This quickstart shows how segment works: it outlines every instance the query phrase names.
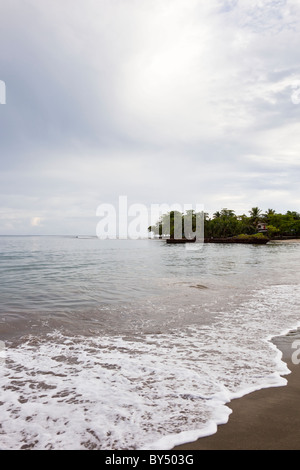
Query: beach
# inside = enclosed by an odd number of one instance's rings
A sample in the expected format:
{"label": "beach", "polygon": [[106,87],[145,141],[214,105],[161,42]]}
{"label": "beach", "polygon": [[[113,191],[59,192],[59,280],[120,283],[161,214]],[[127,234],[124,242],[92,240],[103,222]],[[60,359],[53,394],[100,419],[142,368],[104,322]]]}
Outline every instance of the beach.
{"label": "beach", "polygon": [[[201,250],[187,251],[184,246],[171,246],[150,241],[81,239],[74,237],[0,237],[1,248],[0,279],[0,347],[1,424],[0,449],[16,449],[54,450],[71,449],[166,450],[191,441],[190,448],[247,448],[271,448],[272,443],[281,448],[296,447],[299,440],[293,431],[300,428],[297,422],[298,366],[294,367],[287,388],[284,376],[289,371],[272,339],[283,351],[287,361],[291,361],[291,339],[300,338],[297,333],[282,337],[299,325],[300,286],[295,267],[300,265],[299,244],[282,242],[258,246],[238,244],[205,244]],[[213,437],[192,442],[217,431]]]}
{"label": "beach", "polygon": [[287,363],[290,373],[284,376],[287,380],[287,385],[259,390],[232,401],[228,405],[232,412],[227,423],[218,427],[217,433],[200,439],[194,442],[175,447],[175,450],[300,450],[300,409],[299,405],[300,389],[300,365],[294,365],[291,359],[293,354],[297,352],[292,346],[293,342],[300,339],[299,331],[294,331],[285,336],[274,338],[273,342],[282,353],[282,360]]}
{"label": "beach", "polygon": [[277,240],[272,240],[268,243],[284,244],[289,243],[300,243],[300,239],[283,239],[281,240],[277,239],[279,240],[275,239]]}

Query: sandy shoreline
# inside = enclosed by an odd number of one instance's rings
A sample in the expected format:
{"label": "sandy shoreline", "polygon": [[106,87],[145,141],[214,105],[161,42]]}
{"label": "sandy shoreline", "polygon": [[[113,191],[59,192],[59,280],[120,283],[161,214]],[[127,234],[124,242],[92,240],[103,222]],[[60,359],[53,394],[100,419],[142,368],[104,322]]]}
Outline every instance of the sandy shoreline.
{"label": "sandy shoreline", "polygon": [[274,243],[278,244],[279,242],[279,244],[284,243],[300,243],[300,239],[285,239],[281,240],[271,240],[267,243]]}
{"label": "sandy shoreline", "polygon": [[300,342],[300,334],[298,329],[285,336],[273,338],[273,342],[282,352],[282,360],[286,362],[291,373],[283,377],[287,379],[287,385],[259,390],[232,401],[228,405],[232,410],[228,423],[219,426],[216,434],[199,439],[194,442],[175,447],[175,450],[300,450],[300,365],[294,365],[291,360],[293,354],[300,350],[300,345],[297,349],[292,349],[292,344],[297,338]]}

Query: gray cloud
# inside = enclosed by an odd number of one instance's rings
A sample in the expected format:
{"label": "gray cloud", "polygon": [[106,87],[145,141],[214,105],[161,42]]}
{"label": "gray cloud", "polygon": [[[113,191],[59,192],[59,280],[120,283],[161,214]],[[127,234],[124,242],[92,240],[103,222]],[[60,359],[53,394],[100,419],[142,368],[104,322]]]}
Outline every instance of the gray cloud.
{"label": "gray cloud", "polygon": [[299,35],[300,6],[296,0],[235,1],[215,0],[208,2],[118,0],[110,1],[71,1],[3,0],[0,9],[0,79],[6,82],[8,104],[0,106],[0,174],[1,194],[0,233],[60,233],[78,231],[89,220],[87,228],[93,231],[93,217],[99,202],[116,202],[119,195],[126,194],[130,201],[149,204],[156,202],[203,203],[211,213],[223,206],[245,212],[251,204],[283,210],[299,210],[300,198],[297,187],[299,172],[299,106],[291,97],[300,86]]}

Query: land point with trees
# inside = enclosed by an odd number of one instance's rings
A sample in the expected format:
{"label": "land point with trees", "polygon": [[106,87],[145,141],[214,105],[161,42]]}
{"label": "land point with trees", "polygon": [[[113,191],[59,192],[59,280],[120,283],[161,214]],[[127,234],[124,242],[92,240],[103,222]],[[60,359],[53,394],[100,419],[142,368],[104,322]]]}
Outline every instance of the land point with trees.
{"label": "land point with trees", "polygon": [[[288,211],[284,214],[278,213],[273,209],[268,209],[265,213],[257,207],[253,207],[249,212],[249,215],[236,215],[234,210],[225,208],[214,213],[211,218],[208,213],[202,213],[202,217],[204,221],[204,235],[205,239],[239,237],[266,237],[270,239],[283,238],[296,238],[300,237],[300,213],[293,211]],[[155,225],[148,227],[148,231],[157,236],[174,238],[174,233],[178,233],[178,224],[179,224],[182,235],[188,237],[196,230],[197,214],[193,211],[188,211],[184,214],[176,211],[172,211],[160,217]],[[187,234],[184,228],[185,219],[188,215],[192,226],[191,234]],[[169,233],[163,233],[163,227],[169,227]],[[265,230],[259,230],[263,224]]]}

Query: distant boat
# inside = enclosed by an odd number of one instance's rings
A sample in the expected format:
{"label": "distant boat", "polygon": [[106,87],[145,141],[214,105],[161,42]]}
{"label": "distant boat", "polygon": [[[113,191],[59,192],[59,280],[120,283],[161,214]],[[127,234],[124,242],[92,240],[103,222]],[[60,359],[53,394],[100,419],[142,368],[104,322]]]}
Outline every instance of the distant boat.
{"label": "distant boat", "polygon": [[78,239],[93,239],[97,237],[94,236],[89,236],[81,235],[83,236],[79,235],[75,237]]}

